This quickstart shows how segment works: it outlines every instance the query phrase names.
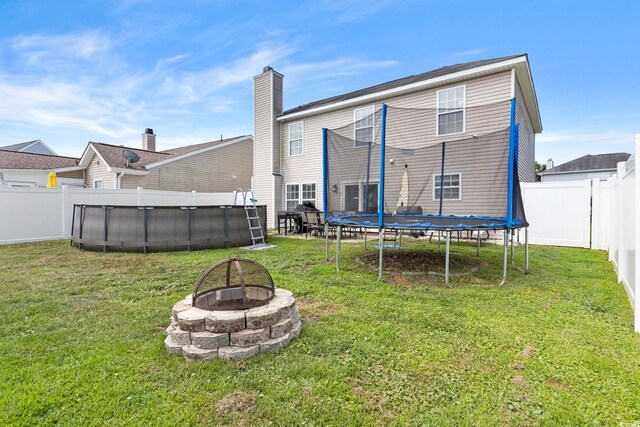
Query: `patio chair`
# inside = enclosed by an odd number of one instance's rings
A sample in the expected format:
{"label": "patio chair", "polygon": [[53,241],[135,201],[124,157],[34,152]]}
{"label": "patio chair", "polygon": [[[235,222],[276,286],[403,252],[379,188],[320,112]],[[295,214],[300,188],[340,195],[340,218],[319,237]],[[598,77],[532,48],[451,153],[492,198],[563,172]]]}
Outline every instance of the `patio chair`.
{"label": "patio chair", "polygon": [[316,231],[316,236],[319,237],[324,231],[324,225],[323,221],[319,212],[304,212],[305,217],[306,221],[306,231],[305,238],[308,238],[309,234],[312,234],[313,231]]}

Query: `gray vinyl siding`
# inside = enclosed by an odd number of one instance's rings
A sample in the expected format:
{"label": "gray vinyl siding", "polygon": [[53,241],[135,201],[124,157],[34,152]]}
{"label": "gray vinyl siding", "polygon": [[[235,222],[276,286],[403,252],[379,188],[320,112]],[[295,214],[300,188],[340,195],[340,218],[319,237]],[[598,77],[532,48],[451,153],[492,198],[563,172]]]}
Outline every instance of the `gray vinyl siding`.
{"label": "gray vinyl siding", "polygon": [[[282,114],[283,108],[283,79],[278,75],[274,74],[273,79],[273,87],[274,101],[273,110],[274,116],[273,120],[277,117]],[[274,121],[273,130],[273,141],[274,147],[273,151],[274,155],[273,162],[273,173],[281,173],[281,155],[282,151],[281,147],[282,143],[281,142],[280,127]]]}
{"label": "gray vinyl siding", "polygon": [[85,185],[89,188],[93,188],[94,182],[96,180],[103,179],[103,188],[110,189],[116,189],[115,180],[115,173],[107,171],[107,165],[95,154],[94,154],[86,170],[85,177]]}
{"label": "gray vinyl siding", "polygon": [[122,179],[122,188],[134,189],[138,187],[169,191],[225,192],[233,191],[239,188],[246,189],[250,187],[253,166],[252,161],[253,144],[251,138],[242,141],[170,162],[158,167],[149,169],[149,174],[145,176],[125,175]]}
{"label": "gray vinyl siding", "polygon": [[[268,227],[272,228],[275,226],[276,208],[273,201],[276,193],[274,186],[274,175],[280,168],[280,142],[279,127],[275,121],[276,113],[282,113],[282,77],[272,71],[267,71],[254,78],[254,172],[251,182],[251,188],[259,204],[264,204],[268,206]],[[280,90],[279,96],[274,96],[274,89]],[[278,135],[278,143],[275,144],[274,134]]]}
{"label": "gray vinyl siding", "polygon": [[59,178],[62,178],[83,179],[84,175],[83,171],[82,170],[79,170],[75,171],[70,171],[56,173]]}
{"label": "gray vinyl siding", "polygon": [[519,159],[518,163],[519,177],[521,182],[535,182],[535,135],[528,110],[518,81],[516,78],[515,87],[516,109],[516,121],[519,125],[519,136],[518,147]]}
{"label": "gray vinyl siding", "polygon": [[[375,102],[375,111],[379,110],[383,101],[389,105],[387,134],[394,133],[400,135],[403,130],[402,118],[396,117],[395,125],[391,125],[391,107],[432,109],[419,113],[424,115],[419,135],[409,131],[403,141],[406,146],[424,146],[476,135],[485,136],[510,126],[511,71],[506,71],[440,87],[389,98]],[[493,143],[461,154],[451,149],[448,154],[446,172],[462,172],[462,200],[446,202],[445,213],[466,214],[504,215],[506,206],[496,206],[493,200],[506,200],[506,171],[501,172],[508,150],[508,142],[504,147]],[[322,127],[333,129],[354,123],[354,109],[373,105],[373,102],[365,102],[359,105],[303,118],[295,118],[290,122],[304,120],[304,152],[302,156],[288,157],[283,150],[283,184],[294,182],[318,182],[318,205],[322,207]],[[436,103],[438,90],[457,86],[466,85],[466,133],[449,136],[436,136]],[[282,146],[285,150],[288,139],[288,121],[280,122]],[[440,173],[434,162],[428,169]],[[379,115],[376,115],[375,128],[379,127]],[[433,211],[433,205],[429,204],[426,211]],[[339,195],[332,195],[332,205]],[[284,209],[283,201],[277,209]],[[427,190],[430,195],[432,190],[430,185]],[[496,173],[505,175],[496,178]],[[372,175],[371,180],[378,179]]]}

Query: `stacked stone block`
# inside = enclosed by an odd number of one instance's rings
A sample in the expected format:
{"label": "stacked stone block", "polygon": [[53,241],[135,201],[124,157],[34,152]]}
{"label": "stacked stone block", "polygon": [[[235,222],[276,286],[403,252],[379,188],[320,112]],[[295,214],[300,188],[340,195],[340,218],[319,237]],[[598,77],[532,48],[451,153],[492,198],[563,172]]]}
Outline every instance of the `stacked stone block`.
{"label": "stacked stone block", "polygon": [[283,289],[276,289],[274,298],[266,305],[246,310],[214,311],[203,310],[192,306],[192,295],[188,296],[183,300],[175,304],[172,310],[171,323],[166,332],[165,347],[169,353],[183,355],[188,361],[207,360],[218,358],[228,360],[243,359],[257,354],[277,351],[287,346],[291,340],[299,336],[302,326],[298,308],[290,291]]}

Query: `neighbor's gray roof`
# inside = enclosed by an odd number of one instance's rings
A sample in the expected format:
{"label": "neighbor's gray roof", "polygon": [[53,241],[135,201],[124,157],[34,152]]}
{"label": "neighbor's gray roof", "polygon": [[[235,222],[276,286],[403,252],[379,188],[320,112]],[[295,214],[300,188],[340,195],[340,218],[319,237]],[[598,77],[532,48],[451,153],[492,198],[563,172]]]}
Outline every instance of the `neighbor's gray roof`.
{"label": "neighbor's gray roof", "polygon": [[176,148],[158,152],[123,146],[94,142],[89,143],[94,149],[104,160],[108,166],[116,168],[126,168],[126,161],[122,154],[124,150],[128,150],[137,154],[140,158],[139,162],[129,164],[129,169],[139,170],[143,171],[147,165],[199,150],[210,147],[241,138],[248,137],[248,135],[234,137]]}
{"label": "neighbor's gray roof", "polygon": [[19,169],[42,170],[47,170],[70,167],[77,166],[79,159],[70,157],[48,155],[15,151],[14,150],[0,149],[0,169]]}
{"label": "neighbor's gray roof", "polygon": [[34,141],[29,141],[21,143],[4,146],[0,147],[0,149],[5,150],[15,151],[19,151],[33,144],[34,143],[40,141],[38,140],[32,140]]}
{"label": "neighbor's gray roof", "polygon": [[287,115],[330,104],[355,98],[366,95],[400,87],[414,83],[427,80],[449,74],[504,61],[524,56],[524,54],[516,55],[490,59],[470,62],[447,66],[423,73],[402,78],[373,86],[336,96],[309,103],[284,111],[281,115]]}
{"label": "neighbor's gray roof", "polygon": [[626,161],[632,155],[628,153],[606,153],[608,154],[590,155],[586,155],[568,162],[562,164],[541,173],[542,175],[558,173],[594,171],[599,170],[615,170],[617,163]]}

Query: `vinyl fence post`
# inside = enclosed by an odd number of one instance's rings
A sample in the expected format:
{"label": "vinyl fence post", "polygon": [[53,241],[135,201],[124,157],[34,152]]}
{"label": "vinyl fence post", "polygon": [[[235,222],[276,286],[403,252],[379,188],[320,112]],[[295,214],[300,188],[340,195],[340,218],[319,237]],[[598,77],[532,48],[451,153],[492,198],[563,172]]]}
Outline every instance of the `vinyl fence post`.
{"label": "vinyl fence post", "polygon": [[[636,226],[634,240],[635,238],[634,268],[635,274],[634,293],[635,297],[634,312],[634,328],[635,332],[640,332],[640,280],[638,277],[638,273],[640,270],[640,231],[637,229],[640,217],[640,187],[636,181],[634,187],[635,217],[633,221]],[[636,157],[640,152],[640,134],[635,134],[635,151]],[[637,180],[637,170],[636,175],[633,179]]]}

